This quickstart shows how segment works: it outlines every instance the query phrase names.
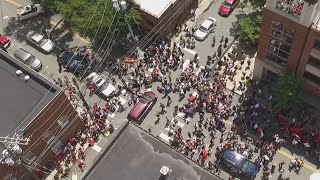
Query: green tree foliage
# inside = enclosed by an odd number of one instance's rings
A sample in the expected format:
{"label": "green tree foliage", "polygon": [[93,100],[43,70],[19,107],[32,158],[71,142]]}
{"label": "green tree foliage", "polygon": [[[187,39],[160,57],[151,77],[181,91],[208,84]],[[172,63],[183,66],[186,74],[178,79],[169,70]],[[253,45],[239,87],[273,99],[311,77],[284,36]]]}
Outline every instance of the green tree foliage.
{"label": "green tree foliage", "polygon": [[298,98],[298,96],[302,88],[303,84],[303,79],[291,71],[287,71],[281,76],[279,78],[277,82],[277,87],[275,95],[275,102],[276,107],[283,111],[286,111],[291,109],[295,104]]}
{"label": "green tree foliage", "polygon": [[260,13],[256,13],[256,12],[248,15],[248,17],[241,19],[239,23],[241,30],[239,34],[239,37],[241,41],[247,44],[254,46],[256,46],[258,43],[259,38],[260,34],[260,29],[262,16]]}
{"label": "green tree foliage", "polygon": [[[118,22],[118,31],[128,31],[128,27],[126,23],[127,22],[133,25],[139,24],[141,18],[137,8],[133,4],[128,2],[127,4],[128,10],[118,12],[113,23],[112,21],[116,12],[114,8],[111,0],[47,0],[39,0],[42,5],[47,9],[52,11],[53,13],[60,14],[62,17],[65,25],[73,32],[77,32],[82,35],[90,38],[94,38],[97,31],[99,29],[96,38],[97,40],[101,40],[111,25],[111,33],[115,27],[115,22]],[[128,20],[126,21],[124,20],[124,16]]]}
{"label": "green tree foliage", "polygon": [[259,10],[263,8],[266,3],[266,0],[243,0],[243,2],[244,4],[252,6],[253,8]]}

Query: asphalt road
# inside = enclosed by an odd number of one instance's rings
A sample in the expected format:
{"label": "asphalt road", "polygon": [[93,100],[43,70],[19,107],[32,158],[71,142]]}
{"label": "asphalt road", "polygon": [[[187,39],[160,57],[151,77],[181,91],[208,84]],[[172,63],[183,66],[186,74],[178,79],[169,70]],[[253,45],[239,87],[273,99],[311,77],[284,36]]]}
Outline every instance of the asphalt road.
{"label": "asphalt road", "polygon": [[[42,60],[44,69],[42,73],[45,75],[49,75],[55,78],[59,76],[56,55],[59,51],[58,49],[50,54],[43,54],[33,47],[27,44],[25,40],[25,34],[31,30],[51,29],[53,23],[58,21],[56,18],[38,17],[25,21],[19,22],[15,20],[17,6],[29,4],[31,2],[24,0],[2,0],[3,18],[2,23],[0,23],[0,33],[8,36],[14,45],[8,49],[10,54],[12,55],[17,48],[22,47],[37,57]],[[202,42],[196,42],[196,46],[194,50],[184,49],[186,59],[190,59],[194,56],[195,52],[198,52],[200,57],[200,64],[204,66],[208,55],[214,53],[219,45],[220,36],[223,32],[229,39],[229,43],[233,41],[236,31],[236,25],[239,18],[245,17],[244,11],[245,13],[253,11],[245,8],[243,12],[237,8],[228,18],[220,17],[217,12],[222,0],[219,0],[206,11],[197,18],[194,27],[200,25],[209,15],[217,19],[217,28],[215,33],[210,34],[208,38]],[[166,122],[166,116],[170,121],[173,117],[173,106],[186,103],[186,100],[179,102],[177,95],[171,95],[173,100],[171,107],[167,108],[168,112],[164,115],[161,115],[158,123],[156,123],[157,120],[156,115],[160,102],[166,104],[167,99],[161,99],[162,95],[158,94],[159,99],[157,103],[141,125],[145,129],[151,129],[152,134],[156,136],[162,133],[167,134],[164,125]],[[53,31],[54,42],[59,46],[63,46],[65,42],[69,42],[71,46],[86,45],[84,41],[76,37],[71,35],[66,31],[58,28],[57,30]],[[314,172],[319,172],[313,165],[309,165],[301,169],[299,176],[294,172],[287,173],[291,179],[306,179]],[[110,117],[110,121],[114,124],[116,128],[121,126],[126,120],[127,111],[120,113],[116,113]],[[282,161],[286,161],[288,165],[289,159],[293,157],[288,150],[282,148],[282,152],[276,155],[273,162],[278,163]],[[186,137],[186,133],[193,130],[193,125],[198,119],[198,113],[191,120],[190,124],[186,124],[182,119],[178,119],[183,125],[183,131],[184,137]],[[89,103],[99,102],[99,104],[103,107],[105,102],[95,95],[88,99]],[[88,157],[89,160],[94,159],[97,154],[102,153],[100,148],[91,150],[93,155]],[[97,145],[105,148],[107,139],[103,139]],[[211,44],[213,36],[216,36],[216,46],[212,49]],[[121,96],[124,100],[125,103],[128,98],[128,94],[126,93]],[[172,79],[176,79],[178,76],[178,72],[172,74]],[[226,179],[229,174],[222,172],[221,176]],[[238,98],[236,95],[234,99],[235,104]],[[155,90],[157,84],[155,84],[152,89]],[[70,73],[62,73],[62,76],[66,74],[70,75]],[[260,179],[260,173],[256,179]],[[276,179],[277,175],[271,178]]]}
{"label": "asphalt road", "polygon": [[9,54],[12,55],[15,50],[19,48],[23,48],[41,60],[43,64],[43,68],[41,73],[49,78],[55,78],[66,75],[72,75],[64,71],[61,76],[58,70],[57,56],[60,51],[59,47],[64,47],[65,43],[69,43],[70,47],[79,46],[83,46],[88,45],[88,41],[76,35],[72,35],[67,31],[58,26],[53,32],[52,30],[51,38],[56,45],[57,48],[50,54],[46,54],[41,52],[36,48],[32,46],[26,42],[26,35],[29,31],[33,31],[40,32],[41,29],[50,30],[60,19],[56,17],[49,17],[45,14],[27,20],[21,21],[16,20],[16,9],[20,6],[24,6],[32,3],[28,0],[2,0],[1,3],[3,12],[2,23],[0,23],[0,33],[6,36],[10,39],[13,44],[8,50]]}

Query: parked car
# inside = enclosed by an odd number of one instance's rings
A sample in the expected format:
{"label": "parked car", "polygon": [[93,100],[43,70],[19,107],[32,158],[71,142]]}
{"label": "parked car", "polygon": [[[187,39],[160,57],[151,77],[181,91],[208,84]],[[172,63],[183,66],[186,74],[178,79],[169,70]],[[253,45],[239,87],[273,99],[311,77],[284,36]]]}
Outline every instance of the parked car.
{"label": "parked car", "polygon": [[17,49],[14,53],[14,55],[16,58],[17,59],[31,68],[36,71],[40,71],[42,68],[42,62],[37,58],[22,48]]}
{"label": "parked car", "polygon": [[226,150],[223,154],[222,159],[223,163],[227,166],[232,169],[233,172],[241,174],[245,176],[253,179],[255,178],[258,171],[258,167],[252,162],[245,158],[237,152]]}
{"label": "parked car", "polygon": [[28,5],[23,7],[18,8],[17,10],[17,14],[18,20],[22,20],[31,18],[43,13],[44,13],[44,9],[42,8],[40,4],[36,4],[32,5]]}
{"label": "parked car", "polygon": [[206,38],[210,33],[214,32],[216,24],[216,19],[212,17],[208,17],[201,25],[196,31],[194,35],[197,40],[202,41],[206,39]]}
{"label": "parked car", "polygon": [[102,76],[95,72],[92,72],[92,73],[88,75],[87,80],[87,85],[92,84],[96,87],[97,92],[107,98],[113,96],[116,90],[116,89],[113,85],[107,82]]}
{"label": "parked car", "polygon": [[221,5],[219,9],[218,14],[220,14],[222,16],[229,16],[239,3],[240,0],[224,0],[224,1]]}
{"label": "parked car", "polygon": [[52,40],[51,40],[47,38],[43,35],[39,33],[32,31],[31,31],[26,35],[28,42],[30,42],[31,43],[42,50],[43,51],[47,53],[51,52],[55,47],[55,45]]}
{"label": "parked car", "polygon": [[151,109],[153,107],[157,100],[157,96],[153,92],[149,91],[146,91],[139,99],[137,103],[134,106],[129,113],[127,117],[129,121],[130,120],[133,121],[139,124],[142,123],[143,120],[147,114]]}
{"label": "parked car", "polygon": [[77,55],[75,55],[71,52],[67,51],[62,51],[58,56],[59,61],[61,61],[65,68],[76,75],[82,74],[87,68],[87,66],[82,63],[82,57]]}
{"label": "parked car", "polygon": [[11,41],[6,37],[0,34],[0,48],[4,50],[4,51],[8,51],[7,50],[11,45]]}

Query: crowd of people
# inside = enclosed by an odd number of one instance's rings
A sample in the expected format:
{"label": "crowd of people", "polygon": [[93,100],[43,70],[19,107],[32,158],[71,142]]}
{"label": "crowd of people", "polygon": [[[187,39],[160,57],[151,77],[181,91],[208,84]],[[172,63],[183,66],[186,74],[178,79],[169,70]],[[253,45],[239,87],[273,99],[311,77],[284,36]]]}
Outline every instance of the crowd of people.
{"label": "crowd of people", "polygon": [[[54,177],[56,179],[60,179],[67,176],[71,170],[72,164],[77,164],[80,170],[83,171],[86,166],[85,160],[86,154],[86,148],[94,146],[95,142],[98,140],[100,135],[109,136],[114,130],[113,124],[106,120],[107,116],[110,111],[110,103],[109,101],[103,109],[96,102],[90,111],[89,109],[83,108],[79,115],[81,117],[84,128],[78,129],[74,137],[69,138],[68,143],[63,146],[62,151],[58,152],[53,161],[51,161],[49,166],[53,166],[52,164],[53,162],[57,171]],[[66,94],[67,94],[70,101],[76,109],[80,100],[79,92],[77,89],[77,85],[70,81],[66,75],[63,79],[59,79],[56,83],[65,89]]]}

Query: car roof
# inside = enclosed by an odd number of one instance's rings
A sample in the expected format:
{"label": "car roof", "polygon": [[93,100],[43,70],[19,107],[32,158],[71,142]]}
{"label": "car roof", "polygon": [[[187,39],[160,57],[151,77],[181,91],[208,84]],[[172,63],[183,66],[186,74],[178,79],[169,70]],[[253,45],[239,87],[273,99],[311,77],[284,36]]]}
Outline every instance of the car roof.
{"label": "car roof", "polygon": [[225,0],[225,2],[232,4],[234,4],[232,3],[236,0]]}
{"label": "car roof", "polygon": [[0,33],[0,43],[3,44],[4,44],[8,41],[10,40],[6,37],[4,35],[3,37]]}
{"label": "car roof", "polygon": [[31,36],[31,37],[34,41],[38,42],[42,40],[44,37],[44,36],[38,33],[36,33]]}
{"label": "car roof", "polygon": [[223,158],[226,162],[231,164],[236,167],[239,167],[242,162],[244,161],[244,157],[237,153],[233,151],[228,151],[228,150],[224,152],[223,157]]}
{"label": "car roof", "polygon": [[136,120],[138,120],[139,117],[140,119],[140,117],[147,105],[147,104],[142,102],[141,99],[134,105],[134,106],[131,110],[128,115]]}
{"label": "car roof", "polygon": [[28,58],[32,55],[30,53],[25,50],[21,48],[18,48],[14,53],[14,55],[18,57],[23,60],[29,59]]}
{"label": "car roof", "polygon": [[206,28],[209,28],[210,25],[214,23],[213,22],[207,19],[202,23],[201,27],[202,26]]}

